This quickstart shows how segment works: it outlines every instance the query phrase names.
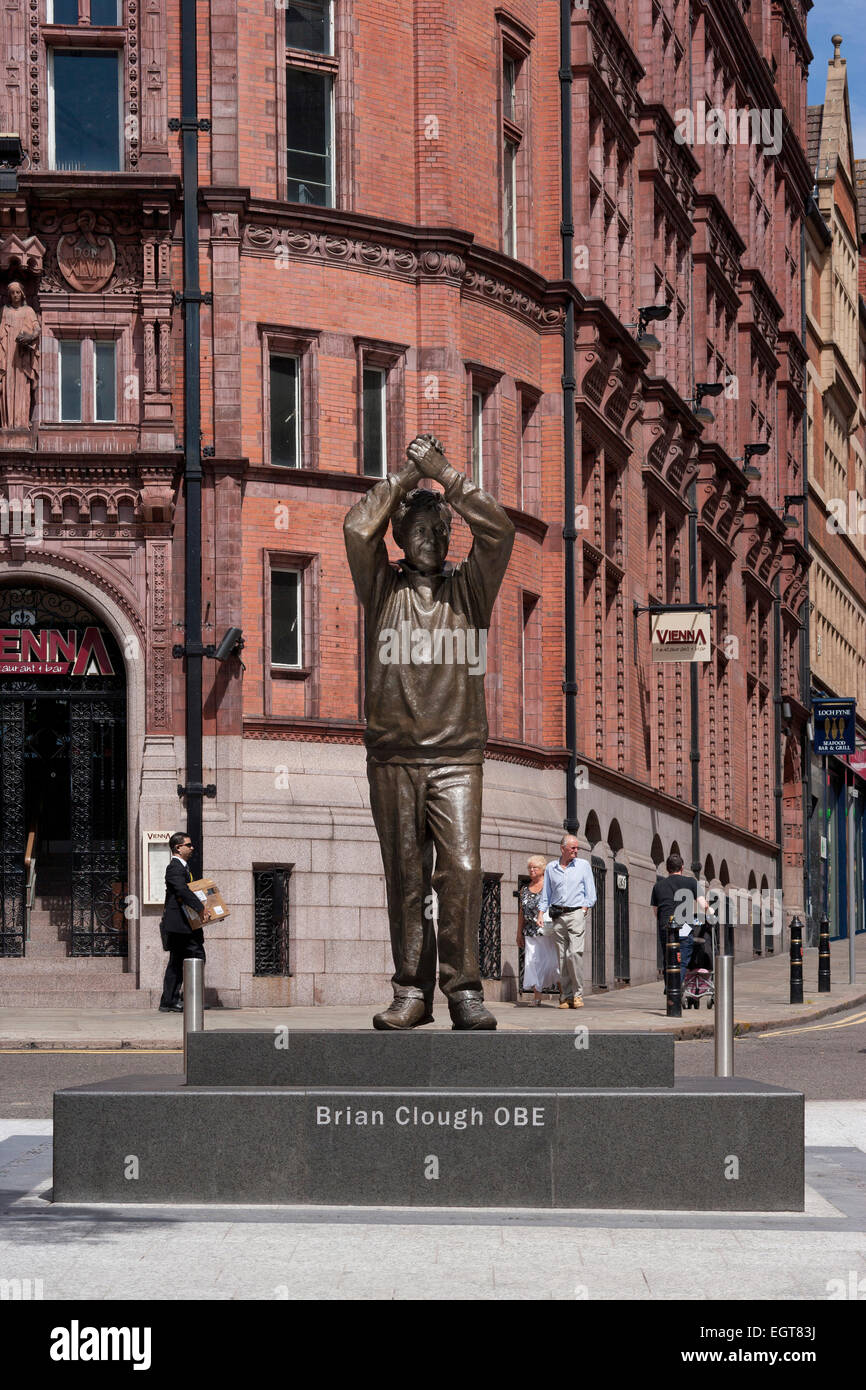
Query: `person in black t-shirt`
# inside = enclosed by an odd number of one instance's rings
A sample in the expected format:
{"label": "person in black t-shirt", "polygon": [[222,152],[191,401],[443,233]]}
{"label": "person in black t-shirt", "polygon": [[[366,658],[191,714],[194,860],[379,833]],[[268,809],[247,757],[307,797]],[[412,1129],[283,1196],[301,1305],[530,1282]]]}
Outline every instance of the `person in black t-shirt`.
{"label": "person in black t-shirt", "polygon": [[[680,855],[674,851],[666,861],[667,877],[659,876],[652,890],[651,905],[657,910],[657,924],[660,961],[664,962],[668,926],[672,919],[678,928],[695,924],[697,910],[706,911],[706,900],[699,892],[698,882],[693,876],[682,874],[683,861]],[[681,973],[683,977],[691,956],[692,938],[690,934],[680,937]],[[661,965],[662,976],[664,980],[664,964]]]}

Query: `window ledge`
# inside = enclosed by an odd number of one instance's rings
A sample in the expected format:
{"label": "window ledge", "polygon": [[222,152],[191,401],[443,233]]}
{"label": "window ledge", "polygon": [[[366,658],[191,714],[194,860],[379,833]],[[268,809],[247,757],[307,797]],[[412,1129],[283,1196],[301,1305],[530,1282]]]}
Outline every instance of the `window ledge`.
{"label": "window ledge", "polygon": [[305,667],[299,668],[280,667],[272,665],[270,669],[270,674],[272,679],[296,680],[304,680],[309,678],[312,674],[312,668]]}
{"label": "window ledge", "polygon": [[69,47],[85,49],[92,49],[100,47],[123,47],[126,36],[126,29],[120,26],[76,26],[56,25],[44,23],[41,27],[41,33],[47,44],[54,47]]}

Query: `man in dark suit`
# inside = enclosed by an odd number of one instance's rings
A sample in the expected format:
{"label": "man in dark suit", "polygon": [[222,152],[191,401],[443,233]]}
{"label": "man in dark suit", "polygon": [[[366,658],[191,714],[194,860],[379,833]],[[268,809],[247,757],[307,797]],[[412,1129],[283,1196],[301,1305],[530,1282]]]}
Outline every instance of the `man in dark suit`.
{"label": "man in dark suit", "polygon": [[190,906],[200,917],[203,924],[211,919],[210,909],[186,886],[192,880],[188,862],[195,848],[186,832],[178,832],[170,837],[169,845],[172,856],[165,872],[166,894],[161,928],[169,951],[169,959],[165,974],[160,1011],[183,1012],[180,996],[183,979],[183,961],[188,958],[206,960],[202,927],[192,928],[183,909],[183,904]]}

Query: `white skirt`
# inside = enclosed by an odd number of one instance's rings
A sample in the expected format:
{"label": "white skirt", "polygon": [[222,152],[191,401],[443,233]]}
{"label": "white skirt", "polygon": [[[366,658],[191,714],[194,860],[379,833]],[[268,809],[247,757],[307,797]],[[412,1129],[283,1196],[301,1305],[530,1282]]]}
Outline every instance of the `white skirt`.
{"label": "white skirt", "polygon": [[558,956],[555,940],[552,936],[524,937],[525,948],[523,986],[524,990],[537,989],[541,991],[557,985],[559,981]]}

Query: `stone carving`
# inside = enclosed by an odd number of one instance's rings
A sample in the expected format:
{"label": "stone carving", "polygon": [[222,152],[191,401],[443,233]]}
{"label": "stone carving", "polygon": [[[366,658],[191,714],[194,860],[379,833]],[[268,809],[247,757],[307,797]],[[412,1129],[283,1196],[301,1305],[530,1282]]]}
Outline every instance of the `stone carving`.
{"label": "stone carving", "polygon": [[11,270],[38,275],[42,272],[45,247],[36,236],[29,236],[22,239],[17,233],[13,232],[0,240],[0,270],[4,271]]}
{"label": "stone carving", "polygon": [[76,222],[77,232],[68,232],[61,236],[57,245],[57,261],[63,277],[72,288],[81,292],[95,292],[104,288],[114,272],[116,261],[116,246],[108,234],[110,224],[87,209],[78,215]]}
{"label": "stone carving", "polygon": [[239,236],[239,214],[232,212],[217,212],[212,215],[212,229],[211,234],[212,240],[237,240]]}
{"label": "stone carving", "polygon": [[0,429],[25,429],[29,427],[38,389],[40,348],[40,322],[35,312],[26,302],[23,288],[19,281],[12,281],[8,287],[8,303],[4,306],[0,320]]}
{"label": "stone carving", "polygon": [[113,279],[108,287],[108,293],[113,294],[129,293],[138,289],[140,284],[141,268],[141,251],[139,246],[132,244],[128,244],[117,248],[117,260]]}
{"label": "stone carving", "polygon": [[144,386],[145,392],[150,393],[156,390],[157,375],[155,341],[155,324],[151,321],[144,323]]}
{"label": "stone carving", "polygon": [[[325,262],[340,263],[409,279],[426,278],[448,281],[461,287],[463,293],[489,301],[546,329],[561,329],[565,319],[564,307],[548,305],[515,285],[481,270],[467,267],[466,259],[457,252],[427,248],[418,254],[410,248],[392,246],[344,236],[298,229],[249,224],[244,227],[242,247],[247,253],[270,254],[276,258],[294,256]],[[214,233],[216,237],[216,218],[221,214],[214,214]]]}
{"label": "stone carving", "polygon": [[170,392],[172,384],[171,357],[171,325],[169,320],[165,319],[158,322],[159,346],[158,360],[159,364],[159,377],[160,389],[166,392]]}

